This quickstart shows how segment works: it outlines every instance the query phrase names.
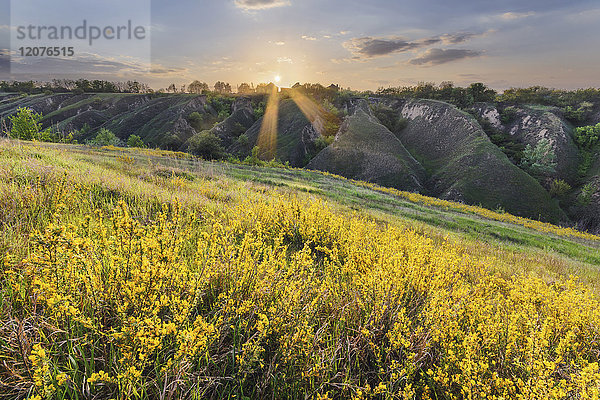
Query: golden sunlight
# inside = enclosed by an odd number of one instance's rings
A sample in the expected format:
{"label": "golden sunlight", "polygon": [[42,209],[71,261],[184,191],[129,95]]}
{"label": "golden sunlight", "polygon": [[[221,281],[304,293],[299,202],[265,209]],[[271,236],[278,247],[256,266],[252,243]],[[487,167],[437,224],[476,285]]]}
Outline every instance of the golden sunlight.
{"label": "golden sunlight", "polygon": [[273,90],[270,94],[265,112],[258,139],[258,146],[260,150],[260,157],[264,160],[270,160],[274,159],[276,155],[277,145],[278,112],[279,106],[279,98],[278,89],[275,85],[271,85]]}

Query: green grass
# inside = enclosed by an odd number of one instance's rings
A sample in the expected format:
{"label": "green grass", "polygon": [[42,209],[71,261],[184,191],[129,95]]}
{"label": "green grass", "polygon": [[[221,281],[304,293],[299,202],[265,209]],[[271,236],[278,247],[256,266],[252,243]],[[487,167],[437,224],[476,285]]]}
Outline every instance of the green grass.
{"label": "green grass", "polygon": [[[417,228],[437,237],[450,236],[468,246],[476,244],[492,251],[515,253],[537,273],[546,274],[544,266],[531,259],[538,255],[550,256],[561,274],[575,274],[589,281],[599,281],[600,243],[567,237],[561,237],[455,210],[447,210],[414,203],[399,197],[356,185],[349,181],[311,171],[249,166],[155,155],[159,152],[125,149],[118,151],[81,146],[4,141],[1,146],[0,167],[14,178],[3,179],[4,190],[16,184],[14,176],[24,179],[34,179],[36,175],[52,173],[58,175],[63,171],[69,174],[84,174],[87,180],[93,181],[97,190],[93,202],[108,205],[125,196],[141,214],[149,215],[158,208],[161,202],[172,200],[174,193],[157,186],[171,176],[183,176],[196,189],[174,192],[184,201],[197,206],[219,207],[231,201],[235,202],[249,186],[258,191],[275,188],[283,192],[326,199],[336,207],[366,214],[381,221]],[[132,165],[119,161],[118,157],[126,153],[135,160]],[[211,188],[207,193],[196,192],[205,182],[210,182]],[[148,192],[153,200],[147,204]],[[11,234],[7,240],[17,240]]]}
{"label": "green grass", "polygon": [[[330,390],[335,398],[350,398],[348,393],[396,381],[394,362],[415,362],[399,383],[432,386],[436,399],[461,390],[464,360],[469,360],[464,338],[477,331],[477,343],[498,343],[478,350],[492,369],[505,360],[505,331],[511,323],[527,325],[507,335],[520,353],[506,373],[507,385],[527,377],[524,391],[541,380],[529,366],[546,366],[540,360],[553,360],[549,348],[527,350],[526,344],[549,336],[556,343],[570,332],[585,332],[568,344],[579,358],[564,357],[567,372],[596,361],[600,240],[561,237],[471,214],[473,209],[427,206],[429,199],[407,201],[404,193],[307,170],[205,162],[184,154],[155,150],[105,148],[2,140],[0,148],[0,261],[4,266],[0,296],[0,398],[22,398],[46,391],[54,393],[50,398],[81,398],[89,393],[97,398],[157,398],[164,388],[177,381],[174,398],[203,398],[311,398]],[[443,386],[429,377],[438,364],[449,365],[459,385]],[[567,377],[545,374],[542,379],[574,382],[579,370]],[[49,389],[49,382],[60,382],[59,371],[68,374],[68,382]],[[421,388],[414,395],[374,396],[369,398],[420,398]],[[188,356],[178,355],[192,336],[194,347]],[[108,371],[111,380],[93,383],[99,371]],[[487,369],[468,382],[489,382]],[[456,349],[461,358],[446,357],[446,349]],[[432,356],[414,361],[411,355],[425,353]],[[565,278],[575,274],[582,285]],[[547,334],[548,320],[557,326]],[[388,385],[390,393],[405,387]]]}

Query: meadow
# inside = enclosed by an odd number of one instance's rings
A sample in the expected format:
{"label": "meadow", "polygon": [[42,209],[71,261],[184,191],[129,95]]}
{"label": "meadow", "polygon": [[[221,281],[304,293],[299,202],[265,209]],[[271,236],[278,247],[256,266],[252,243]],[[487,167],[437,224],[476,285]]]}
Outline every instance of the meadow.
{"label": "meadow", "polygon": [[472,206],[429,198],[306,170],[259,167],[198,160],[186,154],[137,149],[100,148],[3,140],[0,144],[0,281],[0,398],[61,399],[189,398],[560,399],[598,399],[600,395],[600,237]]}

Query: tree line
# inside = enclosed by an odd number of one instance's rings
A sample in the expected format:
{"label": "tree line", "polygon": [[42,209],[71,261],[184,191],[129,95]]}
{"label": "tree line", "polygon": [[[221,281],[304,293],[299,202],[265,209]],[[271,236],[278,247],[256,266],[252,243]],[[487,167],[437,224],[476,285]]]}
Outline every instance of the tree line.
{"label": "tree line", "polygon": [[48,82],[28,81],[0,81],[0,91],[4,92],[13,93],[39,94],[44,93],[68,93],[66,92],[81,93],[149,93],[153,91],[147,84],[136,81],[131,81],[117,82],[102,80],[95,80],[79,79],[75,80],[67,79],[54,79]]}

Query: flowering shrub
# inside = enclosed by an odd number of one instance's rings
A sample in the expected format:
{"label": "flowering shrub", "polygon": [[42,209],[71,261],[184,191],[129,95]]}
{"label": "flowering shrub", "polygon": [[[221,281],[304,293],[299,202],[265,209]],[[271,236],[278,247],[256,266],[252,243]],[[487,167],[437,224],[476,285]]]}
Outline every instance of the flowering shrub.
{"label": "flowering shrub", "polygon": [[321,201],[302,201],[273,192],[267,197],[249,194],[244,202],[210,215],[198,215],[174,202],[148,222],[133,218],[125,202],[119,202],[111,217],[97,211],[78,223],[67,222],[65,206],[58,204],[52,223],[32,237],[30,253],[24,260],[6,257],[1,283],[12,290],[11,303],[36,330],[27,338],[17,329],[16,338],[2,335],[0,376],[7,393],[53,398],[94,396],[103,398],[300,397],[323,398],[526,399],[599,398],[600,372],[598,367],[600,308],[597,298],[574,278],[547,283],[537,278],[524,276],[502,277],[495,272],[493,257],[478,260],[450,241],[437,241],[409,229],[381,225],[360,215],[339,215]]}

